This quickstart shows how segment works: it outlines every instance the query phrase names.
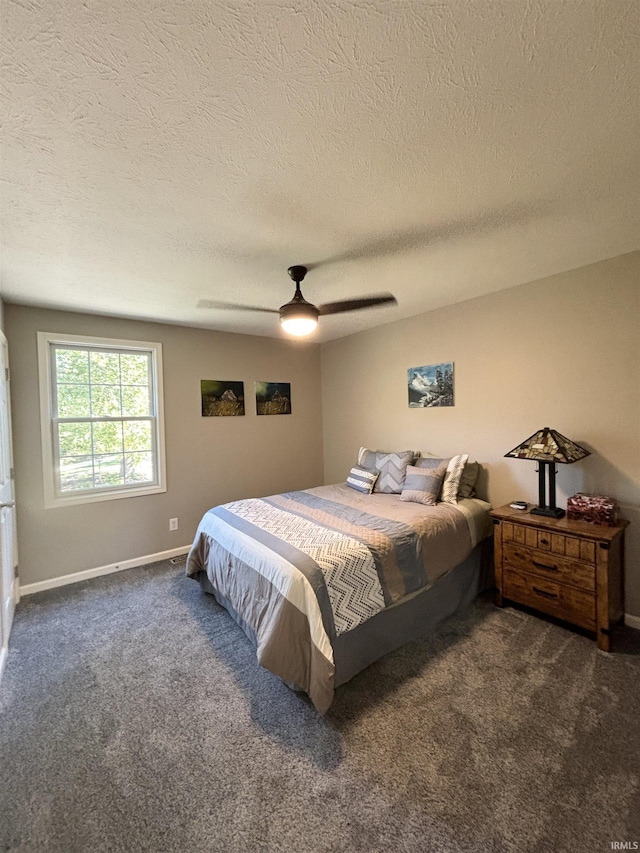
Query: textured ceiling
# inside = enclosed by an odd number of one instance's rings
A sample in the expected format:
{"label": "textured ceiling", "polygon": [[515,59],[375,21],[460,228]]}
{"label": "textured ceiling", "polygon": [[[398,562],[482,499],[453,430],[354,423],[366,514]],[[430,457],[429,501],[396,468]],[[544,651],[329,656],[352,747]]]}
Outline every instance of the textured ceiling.
{"label": "textured ceiling", "polygon": [[399,306],[323,318],[315,340],[325,340],[640,248],[640,4],[631,0],[444,0],[341,2],[183,2],[156,0],[3,0],[2,63],[4,93],[1,293],[6,301],[166,321],[264,335],[281,335],[275,315],[197,310],[200,298],[277,307],[293,295],[286,268],[295,263],[311,266],[303,290],[309,301],[322,302],[391,290]]}

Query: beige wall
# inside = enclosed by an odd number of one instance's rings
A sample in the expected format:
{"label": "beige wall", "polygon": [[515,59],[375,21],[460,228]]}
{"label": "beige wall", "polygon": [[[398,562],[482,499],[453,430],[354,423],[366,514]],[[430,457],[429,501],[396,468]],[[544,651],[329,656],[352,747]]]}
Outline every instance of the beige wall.
{"label": "beige wall", "polygon": [[[536,429],[547,424],[588,447],[594,454],[579,464],[559,467],[558,484],[560,503],[579,489],[617,496],[632,524],[628,532],[626,611],[640,617],[640,253],[634,253],[322,345],[322,410],[320,404],[320,348],[315,345],[5,305],[5,329],[10,345],[21,581],[22,585],[189,544],[201,515],[210,506],[232,499],[312,486],[322,481],[323,434],[324,430],[324,482],[342,481],[361,444],[383,449],[414,448],[439,454],[469,452],[485,465],[485,490],[495,506],[517,497],[537,500],[535,464],[505,459],[503,454]],[[37,330],[158,341],[163,343],[168,486],[166,494],[48,510],[43,505],[36,343]],[[408,367],[450,360],[455,362],[456,407],[446,409],[408,409],[405,373]],[[243,379],[249,399],[245,418],[201,418],[199,407],[200,378]],[[251,403],[253,380],[292,381],[293,415],[257,419]],[[168,518],[180,518],[179,532],[168,532]]]}
{"label": "beige wall", "polygon": [[[535,463],[505,459],[504,454],[540,427],[551,426],[591,450],[593,456],[571,466],[558,466],[559,506],[577,490],[614,495],[623,505],[623,515],[632,521],[627,537],[627,612],[640,617],[640,253],[635,253],[428,313],[323,345],[322,357],[325,482],[343,481],[360,445],[386,450],[417,449],[447,456],[468,451],[486,466],[486,491],[496,506],[517,498],[538,502]],[[438,409],[408,409],[407,368],[446,361],[455,362],[455,407]]]}
{"label": "beige wall", "polygon": [[[5,325],[10,347],[20,578],[23,585],[190,544],[201,515],[213,505],[240,497],[257,496],[316,485],[322,481],[322,444],[319,346],[156,324],[5,305]],[[162,342],[163,348],[164,392],[168,489],[167,493],[44,510],[36,342],[37,330]],[[203,418],[200,413],[200,379],[244,380],[246,397],[246,416],[238,418]],[[253,381],[291,381],[292,391],[292,415],[257,418],[253,401]],[[179,517],[179,531],[169,533],[168,518]]]}

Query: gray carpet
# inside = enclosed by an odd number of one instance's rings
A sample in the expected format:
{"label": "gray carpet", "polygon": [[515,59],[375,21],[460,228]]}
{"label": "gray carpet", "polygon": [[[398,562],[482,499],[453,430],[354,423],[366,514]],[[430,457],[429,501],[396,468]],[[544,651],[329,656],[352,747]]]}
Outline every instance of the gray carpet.
{"label": "gray carpet", "polygon": [[8,664],[0,690],[0,851],[220,851],[352,852],[515,851],[528,853],[608,851],[613,841],[640,841],[640,644],[637,631],[623,630],[614,656],[598,652],[593,641],[515,609],[498,610],[484,599],[425,641],[413,643],[377,663],[339,690],[328,717],[321,719],[310,704],[257,665],[252,647],[230,617],[175,565],[159,563],[23,599],[16,613]]}

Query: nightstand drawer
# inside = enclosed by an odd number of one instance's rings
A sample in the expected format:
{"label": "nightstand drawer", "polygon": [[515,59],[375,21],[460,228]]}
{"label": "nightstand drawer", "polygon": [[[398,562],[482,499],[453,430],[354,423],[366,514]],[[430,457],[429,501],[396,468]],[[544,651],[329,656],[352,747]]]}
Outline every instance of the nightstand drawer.
{"label": "nightstand drawer", "polygon": [[503,522],[503,541],[512,542],[567,557],[571,559],[594,563],[596,554],[594,542],[546,530],[541,530],[528,526],[515,523]]}
{"label": "nightstand drawer", "polygon": [[552,581],[568,584],[589,592],[595,592],[595,565],[574,561],[550,552],[537,552],[529,548],[507,543],[504,547],[504,557],[505,567],[509,566],[515,569],[540,576]]}
{"label": "nightstand drawer", "polygon": [[532,575],[505,567],[503,579],[503,590],[505,597],[526,605],[589,630],[596,630],[596,601],[594,595]]}

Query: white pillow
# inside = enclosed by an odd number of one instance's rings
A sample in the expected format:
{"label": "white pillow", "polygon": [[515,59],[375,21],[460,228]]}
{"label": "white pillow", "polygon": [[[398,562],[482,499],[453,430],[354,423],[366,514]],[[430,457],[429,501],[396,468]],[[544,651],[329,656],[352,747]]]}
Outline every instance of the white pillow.
{"label": "white pillow", "polygon": [[468,459],[468,454],[460,454],[450,458],[442,488],[441,497],[441,501],[450,503],[457,504],[458,500],[458,491],[463,471]]}

